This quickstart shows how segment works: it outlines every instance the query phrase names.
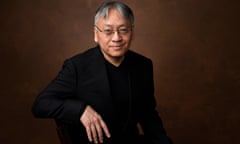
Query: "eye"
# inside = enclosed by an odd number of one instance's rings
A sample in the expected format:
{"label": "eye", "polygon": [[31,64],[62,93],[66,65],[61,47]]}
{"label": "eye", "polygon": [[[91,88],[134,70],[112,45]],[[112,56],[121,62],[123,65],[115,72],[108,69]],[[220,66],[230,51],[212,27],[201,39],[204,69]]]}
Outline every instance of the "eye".
{"label": "eye", "polygon": [[108,35],[113,33],[113,30],[109,29],[106,29],[102,31],[104,32],[104,33]]}
{"label": "eye", "polygon": [[119,29],[119,31],[121,34],[125,34],[129,32],[130,31],[126,28],[123,28]]}

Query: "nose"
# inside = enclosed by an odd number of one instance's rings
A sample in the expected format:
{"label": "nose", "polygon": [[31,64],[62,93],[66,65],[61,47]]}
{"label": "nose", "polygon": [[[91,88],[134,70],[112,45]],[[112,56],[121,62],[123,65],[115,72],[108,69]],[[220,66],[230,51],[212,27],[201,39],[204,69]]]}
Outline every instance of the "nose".
{"label": "nose", "polygon": [[122,38],[118,31],[116,31],[113,33],[112,40],[113,41],[117,42],[122,40]]}

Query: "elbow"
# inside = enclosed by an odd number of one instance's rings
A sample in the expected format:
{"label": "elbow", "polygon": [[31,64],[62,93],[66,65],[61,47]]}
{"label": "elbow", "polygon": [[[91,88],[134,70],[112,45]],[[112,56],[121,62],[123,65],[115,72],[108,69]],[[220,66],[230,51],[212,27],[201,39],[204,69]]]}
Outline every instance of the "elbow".
{"label": "elbow", "polygon": [[40,116],[37,104],[36,103],[35,101],[33,105],[32,104],[32,109],[31,110],[32,114],[35,118],[39,118]]}
{"label": "elbow", "polygon": [[42,109],[39,102],[37,101],[35,101],[32,106],[31,113],[32,111],[32,115],[36,118],[43,118],[43,114]]}

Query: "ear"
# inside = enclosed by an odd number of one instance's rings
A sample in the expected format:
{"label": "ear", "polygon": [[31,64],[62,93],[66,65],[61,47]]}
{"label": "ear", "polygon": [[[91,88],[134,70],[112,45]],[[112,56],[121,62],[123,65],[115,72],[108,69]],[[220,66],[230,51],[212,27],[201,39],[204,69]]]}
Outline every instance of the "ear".
{"label": "ear", "polygon": [[98,42],[98,37],[96,28],[94,28],[93,32],[94,30],[94,40],[97,44]]}
{"label": "ear", "polygon": [[133,40],[135,38],[134,29],[133,27],[131,35],[131,40]]}

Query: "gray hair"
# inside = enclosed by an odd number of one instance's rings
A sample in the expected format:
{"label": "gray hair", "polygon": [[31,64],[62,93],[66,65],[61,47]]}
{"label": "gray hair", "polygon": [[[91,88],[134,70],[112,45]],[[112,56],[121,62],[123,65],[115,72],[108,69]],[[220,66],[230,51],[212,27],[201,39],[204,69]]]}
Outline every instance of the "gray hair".
{"label": "gray hair", "polygon": [[121,2],[117,1],[109,1],[104,3],[97,9],[94,21],[94,24],[95,26],[98,21],[100,17],[106,18],[108,17],[108,13],[109,9],[113,8],[117,9],[124,18],[129,19],[133,27],[134,23],[134,15],[131,9],[132,8],[130,8],[125,4]]}

